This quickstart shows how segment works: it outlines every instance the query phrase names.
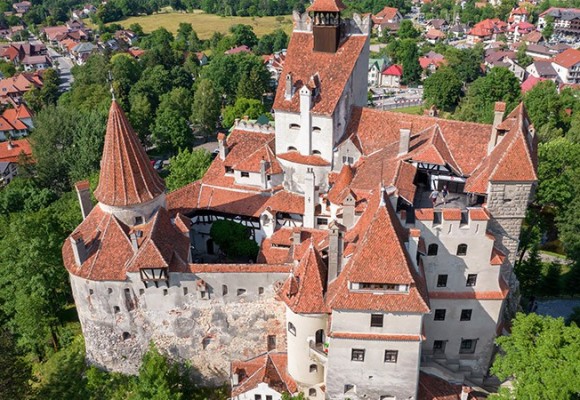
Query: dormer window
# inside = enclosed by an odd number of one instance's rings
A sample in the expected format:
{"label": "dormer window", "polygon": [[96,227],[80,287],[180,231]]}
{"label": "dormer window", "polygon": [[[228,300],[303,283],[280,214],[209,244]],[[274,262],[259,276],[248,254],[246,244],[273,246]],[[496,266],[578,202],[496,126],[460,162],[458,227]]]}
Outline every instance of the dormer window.
{"label": "dormer window", "polygon": [[321,128],[316,126],[312,128],[312,132],[321,132]]}
{"label": "dormer window", "polygon": [[230,166],[225,166],[225,173],[228,174],[233,174],[234,172],[233,168]]}
{"label": "dormer window", "polygon": [[380,283],[358,282],[350,282],[350,290],[360,291],[381,292],[408,292],[409,288],[409,285],[403,284],[394,284]]}
{"label": "dormer window", "polygon": [[293,123],[289,125],[289,129],[298,130],[300,129],[300,125],[295,123]]}
{"label": "dormer window", "polygon": [[297,151],[297,149],[295,147],[291,146],[289,146],[287,150],[288,151]]}
{"label": "dormer window", "polygon": [[317,150],[313,150],[312,153],[312,155],[321,155],[321,152]]}

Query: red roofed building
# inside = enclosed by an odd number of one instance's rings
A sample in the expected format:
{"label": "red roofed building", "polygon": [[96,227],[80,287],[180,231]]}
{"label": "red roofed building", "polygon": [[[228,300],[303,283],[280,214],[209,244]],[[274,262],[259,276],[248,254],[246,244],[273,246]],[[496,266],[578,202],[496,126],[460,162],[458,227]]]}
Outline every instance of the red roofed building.
{"label": "red roofed building", "polygon": [[508,28],[508,24],[496,18],[492,19],[487,19],[480,22],[474,25],[472,29],[468,32],[467,37],[468,43],[472,44],[478,42],[491,40],[495,40],[498,35],[506,33]]}
{"label": "red roofed building", "polygon": [[[83,331],[89,361],[116,371],[135,372],[149,342],[190,361],[206,382],[219,383],[230,375],[235,399],[279,398],[282,392],[303,393],[310,398],[436,398],[443,395],[469,397],[462,385],[435,385],[421,374],[421,369],[457,383],[467,378],[481,384],[490,364],[496,336],[516,308],[510,292],[518,286],[513,273],[521,225],[537,178],[536,139],[523,104],[510,111],[503,102],[495,104],[493,124],[481,124],[365,108],[371,16],[341,19],[342,2],[331,0],[316,0],[307,14],[297,14],[274,102],[275,127],[266,121],[237,120],[230,134],[218,134],[218,153],[203,178],[166,195],[162,179],[158,177],[120,107],[113,101],[109,116],[95,206],[91,203],[88,182],[76,184],[84,219],[67,240],[62,250]],[[211,228],[224,219],[243,225],[260,248],[255,259],[235,258],[219,249]]]}
{"label": "red roofed building", "polygon": [[397,30],[399,25],[403,18],[401,14],[397,8],[387,6],[385,7],[375,15],[372,15],[372,20],[375,27],[377,28],[380,37],[385,31]]}
{"label": "red roofed building", "polygon": [[580,50],[570,48],[553,57],[552,61],[552,65],[554,69],[563,83],[577,84],[580,83]]}
{"label": "red roofed building", "polygon": [[403,69],[402,65],[394,64],[386,68],[382,73],[382,86],[387,87],[393,87],[397,88],[400,87],[401,81],[403,74]]}
{"label": "red roofed building", "polygon": [[23,139],[19,140],[11,140],[0,143],[0,186],[7,185],[18,173],[18,165],[21,160],[32,156],[32,151],[30,143],[27,139]]}

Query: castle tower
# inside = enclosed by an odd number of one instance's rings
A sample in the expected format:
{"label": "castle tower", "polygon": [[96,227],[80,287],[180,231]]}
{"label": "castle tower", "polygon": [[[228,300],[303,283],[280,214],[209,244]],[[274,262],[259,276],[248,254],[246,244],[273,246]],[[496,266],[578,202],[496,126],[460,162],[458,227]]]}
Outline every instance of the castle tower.
{"label": "castle tower", "polygon": [[130,226],[140,224],[147,221],[159,207],[165,207],[165,187],[163,181],[152,167],[143,147],[123,111],[114,99],[110,107],[98,185],[94,193],[103,210],[112,214],[120,220]]}
{"label": "castle tower", "polygon": [[314,51],[331,53],[335,53],[339,47],[341,35],[341,17],[340,12],[347,7],[340,0],[316,0],[307,11],[312,13],[313,21]]}

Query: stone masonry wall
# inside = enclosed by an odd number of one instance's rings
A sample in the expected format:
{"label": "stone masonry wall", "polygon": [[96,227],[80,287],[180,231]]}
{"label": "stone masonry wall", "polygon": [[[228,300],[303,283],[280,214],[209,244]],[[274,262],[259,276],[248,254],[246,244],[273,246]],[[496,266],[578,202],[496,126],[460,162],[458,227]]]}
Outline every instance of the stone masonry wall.
{"label": "stone masonry wall", "polygon": [[[249,358],[268,351],[268,335],[276,337],[276,351],[286,351],[284,304],[276,300],[272,287],[266,287],[261,296],[247,295],[228,302],[219,296],[202,299],[192,284],[185,294],[187,285],[145,288],[141,282],[102,282],[88,281],[71,276],[71,282],[86,344],[86,356],[90,363],[109,370],[132,374],[137,373],[142,355],[146,352],[151,341],[165,354],[182,361],[189,361],[197,371],[199,379],[206,384],[220,384],[228,381],[231,360]],[[196,282],[186,279],[184,283]]]}

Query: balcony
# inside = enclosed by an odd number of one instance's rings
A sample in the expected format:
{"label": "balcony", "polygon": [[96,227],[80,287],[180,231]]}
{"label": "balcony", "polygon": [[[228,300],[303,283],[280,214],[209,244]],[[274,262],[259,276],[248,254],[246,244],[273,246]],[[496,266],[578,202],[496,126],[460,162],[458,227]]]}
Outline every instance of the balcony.
{"label": "balcony", "polygon": [[309,351],[310,358],[317,363],[325,367],[328,359],[328,355],[324,348],[324,344],[320,343],[315,343],[312,339],[309,343],[310,350]]}

